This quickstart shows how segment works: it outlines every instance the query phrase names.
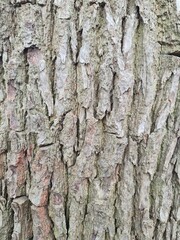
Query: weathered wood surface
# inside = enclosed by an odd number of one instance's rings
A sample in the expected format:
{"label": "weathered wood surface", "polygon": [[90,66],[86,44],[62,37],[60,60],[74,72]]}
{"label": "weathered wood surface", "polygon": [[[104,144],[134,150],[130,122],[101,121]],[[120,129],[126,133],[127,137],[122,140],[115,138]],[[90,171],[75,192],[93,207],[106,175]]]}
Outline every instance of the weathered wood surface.
{"label": "weathered wood surface", "polygon": [[51,240],[55,239],[60,240],[180,240],[180,79],[180,1],[150,0],[104,0],[0,0],[0,207],[0,240]]}

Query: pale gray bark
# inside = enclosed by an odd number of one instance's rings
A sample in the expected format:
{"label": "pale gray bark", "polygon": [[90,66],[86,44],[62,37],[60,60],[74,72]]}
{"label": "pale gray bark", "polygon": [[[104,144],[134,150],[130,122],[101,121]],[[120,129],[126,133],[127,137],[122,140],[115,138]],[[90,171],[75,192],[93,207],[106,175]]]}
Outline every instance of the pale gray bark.
{"label": "pale gray bark", "polygon": [[121,0],[28,0],[0,0],[0,207],[0,240],[56,240],[176,240],[180,240],[180,68],[180,7],[179,0]]}

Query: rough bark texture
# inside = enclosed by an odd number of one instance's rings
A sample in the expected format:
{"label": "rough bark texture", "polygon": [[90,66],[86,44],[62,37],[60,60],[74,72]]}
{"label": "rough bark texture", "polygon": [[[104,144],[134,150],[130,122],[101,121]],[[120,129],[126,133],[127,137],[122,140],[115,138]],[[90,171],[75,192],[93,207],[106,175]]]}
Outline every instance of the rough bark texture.
{"label": "rough bark texture", "polygon": [[180,235],[180,76],[180,0],[164,0],[56,0],[0,0],[0,207],[0,240],[66,240],[180,240]]}

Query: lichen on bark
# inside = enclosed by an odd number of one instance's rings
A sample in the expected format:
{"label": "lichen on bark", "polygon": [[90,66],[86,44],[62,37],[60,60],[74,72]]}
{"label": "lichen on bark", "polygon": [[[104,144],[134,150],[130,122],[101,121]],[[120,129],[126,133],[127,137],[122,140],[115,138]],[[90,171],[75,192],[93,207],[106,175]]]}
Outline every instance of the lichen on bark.
{"label": "lichen on bark", "polygon": [[179,38],[180,28],[179,1],[151,0],[120,1],[116,0],[66,0],[0,0],[0,240],[55,240],[138,240],[180,240],[180,73],[180,42]]}

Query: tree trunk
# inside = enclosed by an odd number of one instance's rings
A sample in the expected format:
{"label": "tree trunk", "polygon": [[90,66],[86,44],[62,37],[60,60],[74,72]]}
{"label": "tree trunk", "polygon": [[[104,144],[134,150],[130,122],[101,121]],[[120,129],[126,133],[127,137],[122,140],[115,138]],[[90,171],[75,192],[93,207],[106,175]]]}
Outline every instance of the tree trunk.
{"label": "tree trunk", "polygon": [[164,0],[108,0],[0,0],[0,196],[0,240],[66,240],[180,240],[180,60],[180,0]]}

